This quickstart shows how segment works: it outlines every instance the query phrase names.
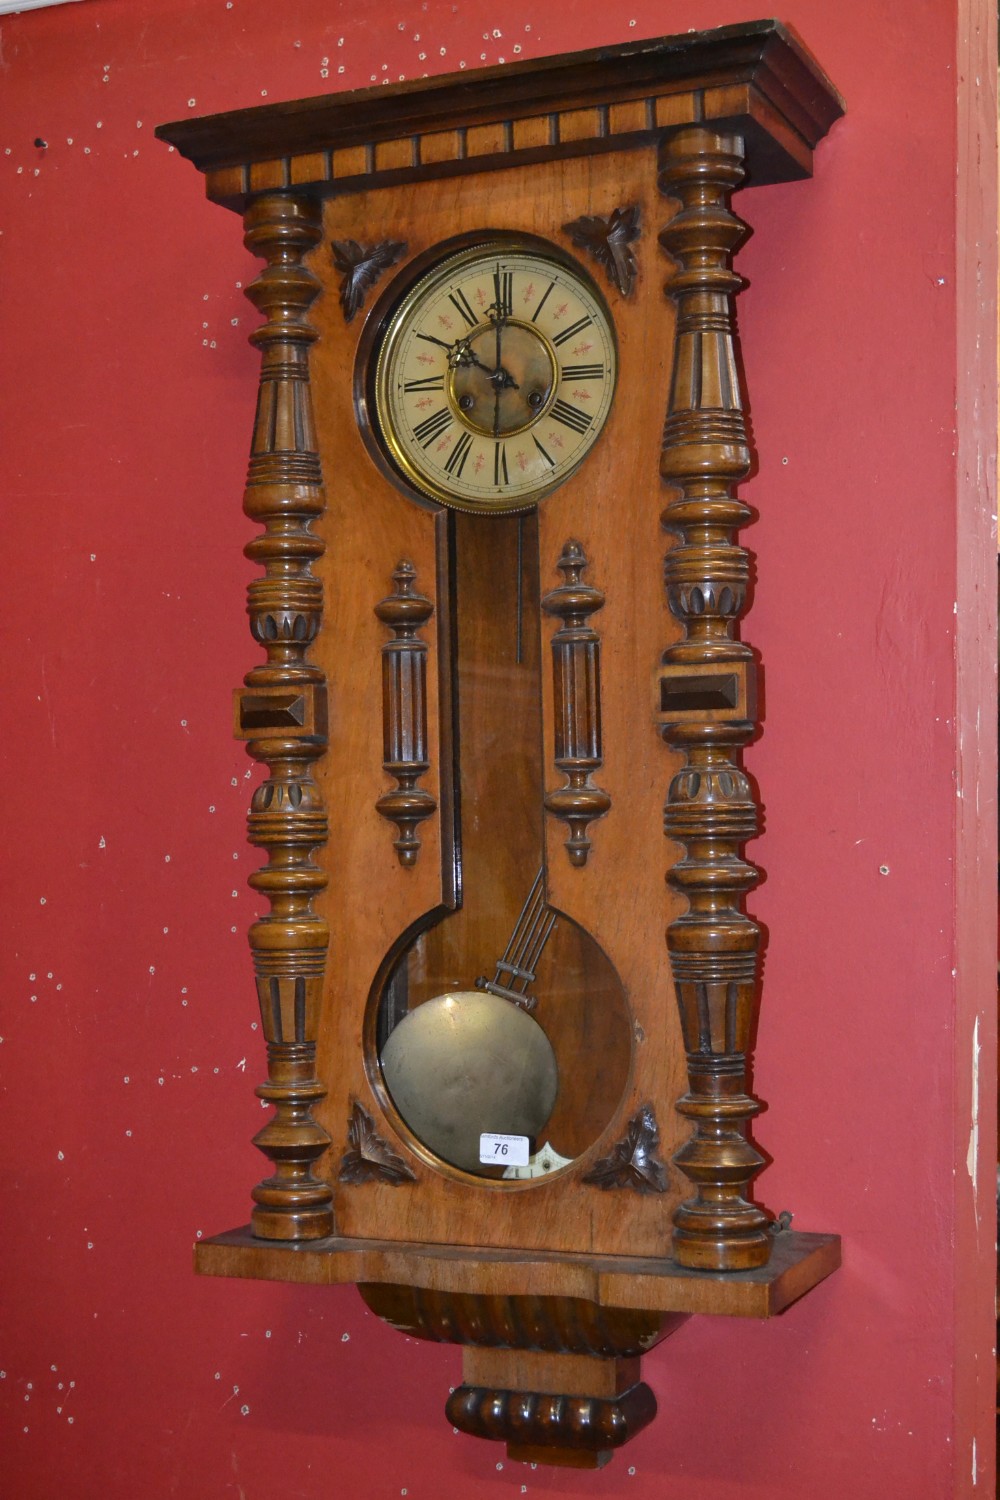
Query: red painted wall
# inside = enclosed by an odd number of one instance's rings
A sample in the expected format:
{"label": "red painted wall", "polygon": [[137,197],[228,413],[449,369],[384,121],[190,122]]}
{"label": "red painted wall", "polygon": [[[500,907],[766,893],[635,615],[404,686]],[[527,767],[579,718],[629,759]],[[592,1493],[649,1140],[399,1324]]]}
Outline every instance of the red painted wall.
{"label": "red painted wall", "polygon": [[[151,137],[160,120],[756,16],[756,4],[486,0],[87,0],[0,21],[0,296],[3,300],[4,671],[2,1093],[4,1220],[0,1337],[3,1493],[13,1499],[378,1500],[528,1496],[791,1500],[936,1500],[990,1490],[992,1126],[980,1120],[978,1198],[969,1174],[975,1010],[991,1003],[990,865],[989,490],[992,265],[991,38],[972,36],[958,0],[787,0],[784,11],[847,97],[849,112],[820,151],[814,182],[743,193],[737,208],[756,230],[741,259],[740,319],[760,470],[743,492],[757,508],[758,594],[745,631],[766,661],[766,732],[747,758],[767,804],[767,832],[752,851],[768,874],[752,905],[770,932],[755,1084],[768,1105],[756,1137],[775,1160],[759,1182],[762,1199],[804,1228],[840,1230],[846,1243],[843,1271],[772,1325],[695,1320],[644,1362],[661,1405],[659,1421],[598,1476],[526,1469],[448,1428],[440,1412],[459,1354],[401,1339],[366,1314],[354,1292],[196,1280],[189,1269],[192,1239],[244,1221],[261,1163],[248,1141],[261,1116],[251,1088],[264,1074],[244,933],[254,911],[242,825],[251,772],[229,734],[229,692],[255,658],[244,624],[241,493],[258,362],[244,341],[256,318],[239,290],[255,273],[234,217],[205,203],[197,173]],[[991,1023],[980,1019],[983,1110],[992,1098]]]}

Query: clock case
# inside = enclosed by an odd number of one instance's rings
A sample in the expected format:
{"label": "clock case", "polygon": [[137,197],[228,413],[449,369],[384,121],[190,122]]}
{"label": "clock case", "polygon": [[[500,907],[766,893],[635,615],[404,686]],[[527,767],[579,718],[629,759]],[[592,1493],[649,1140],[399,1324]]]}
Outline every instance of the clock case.
{"label": "clock case", "polygon": [[[505,1441],[514,1458],[597,1466],[652,1419],[656,1401],[640,1378],[639,1357],[694,1313],[766,1318],[779,1312],[839,1265],[838,1237],[793,1231],[750,1201],[750,1184],[764,1162],[746,1133],[756,1111],[746,1074],[758,995],[760,933],[743,908],[758,875],[742,855],[759,815],[739,754],[756,733],[755,655],[739,638],[750,562],[736,535],[751,513],[734,491],[751,467],[734,335],[735,253],[746,232],[729,204],[737,188],[809,177],[814,149],[844,106],[801,43],[777,22],[762,22],[164,125],[156,132],[204,172],[209,199],[243,215],[246,245],[267,263],[246,294],[266,319],[251,336],[263,359],[244,510],[262,529],[245,550],[264,570],[249,586],[250,631],[266,652],[236,694],[236,732],[267,773],[250,806],[249,837],[269,861],[250,881],[271,905],[249,932],[270,1074],[257,1092],[275,1111],[254,1139],[273,1169],[255,1191],[252,1223],[196,1246],[199,1273],[324,1284],[355,1283],[374,1312],[412,1336],[463,1344],[463,1382],[447,1400],[448,1419],[467,1433]],[[367,432],[366,370],[397,282],[460,244],[500,232],[540,238],[602,280],[620,343],[618,389],[605,430],[581,467],[524,519],[460,516],[409,491]],[[568,931],[585,932],[621,981],[615,999],[558,1014],[561,1083],[587,1100],[625,1054],[598,1128],[563,1169],[535,1181],[496,1181],[451,1168],[423,1146],[394,1109],[377,1062],[387,983],[406,946],[458,923],[491,855],[521,822],[532,832],[489,872],[507,928],[533,849],[542,855],[546,899]],[[497,666],[482,746],[475,741],[468,656]],[[511,597],[520,598],[526,689],[509,672]]]}

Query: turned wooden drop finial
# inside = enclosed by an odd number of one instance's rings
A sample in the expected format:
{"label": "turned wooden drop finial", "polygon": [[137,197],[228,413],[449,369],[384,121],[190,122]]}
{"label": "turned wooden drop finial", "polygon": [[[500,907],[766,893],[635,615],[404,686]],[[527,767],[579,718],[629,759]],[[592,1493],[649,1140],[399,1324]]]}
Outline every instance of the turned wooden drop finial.
{"label": "turned wooden drop finial", "polygon": [[545,809],[566,822],[571,833],[565,844],[572,865],[584,866],[592,846],[587,831],[590,822],[607,814],[612,802],[607,792],[591,783],[591,776],[603,763],[601,724],[600,636],[588,623],[590,616],[603,607],[606,598],[599,589],[581,580],[588,563],[582,544],[572,538],[566,542],[556,565],[565,582],[542,597],[542,608],[562,622],[551,641],[555,714],[555,765],[568,778],[565,785],[544,796]]}
{"label": "turned wooden drop finial", "polygon": [[432,601],[415,592],[416,569],[411,561],[402,558],[391,576],[397,590],[375,606],[375,615],[393,631],[393,638],[382,645],[383,695],[383,769],[396,780],[398,787],[381,795],[375,805],[380,814],[397,826],[398,836],[393,845],[402,866],[414,867],[420,849],[419,824],[434,813],[438,804],[430,793],[416,784],[428,770],[426,657],[428,646],[416,633],[434,613]]}

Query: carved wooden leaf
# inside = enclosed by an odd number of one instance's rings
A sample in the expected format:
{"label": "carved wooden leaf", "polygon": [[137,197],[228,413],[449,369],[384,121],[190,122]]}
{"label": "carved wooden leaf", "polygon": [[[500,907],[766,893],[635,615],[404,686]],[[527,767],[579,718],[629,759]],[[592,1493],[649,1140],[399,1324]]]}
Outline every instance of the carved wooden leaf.
{"label": "carved wooden leaf", "polygon": [[353,240],[331,242],[334,264],[343,276],[340,292],[340,300],[346,322],[350,322],[363,304],[366,294],[386,270],[406,253],[406,242],[384,241],[368,249]]}
{"label": "carved wooden leaf", "polygon": [[616,1144],[609,1155],[598,1160],[583,1181],[604,1189],[628,1188],[641,1193],[664,1192],[668,1185],[667,1168],[655,1153],[659,1143],[659,1133],[652,1108],[645,1104],[630,1121],[625,1137]]}
{"label": "carved wooden leaf", "polygon": [[632,205],[623,209],[615,208],[609,217],[583,216],[562,226],[573,243],[590,253],[606,270],[609,280],[625,297],[629,294],[637,272],[637,264],[629,247],[640,235],[640,205]]}
{"label": "carved wooden leaf", "polygon": [[339,1181],[354,1184],[360,1184],[371,1181],[381,1181],[394,1186],[416,1180],[415,1175],[406,1164],[378,1135],[371,1117],[358,1101],[354,1100],[348,1126],[348,1148],[343,1154],[339,1174]]}

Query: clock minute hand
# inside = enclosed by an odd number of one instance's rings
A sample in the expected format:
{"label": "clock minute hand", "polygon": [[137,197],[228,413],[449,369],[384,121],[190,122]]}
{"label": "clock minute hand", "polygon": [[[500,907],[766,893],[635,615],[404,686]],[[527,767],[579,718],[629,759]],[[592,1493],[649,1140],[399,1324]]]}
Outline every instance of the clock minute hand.
{"label": "clock minute hand", "polygon": [[495,324],[495,373],[490,377],[494,386],[494,411],[493,434],[495,440],[499,439],[500,431],[500,405],[502,389],[502,385],[496,377],[501,368],[501,328],[499,320]]}

